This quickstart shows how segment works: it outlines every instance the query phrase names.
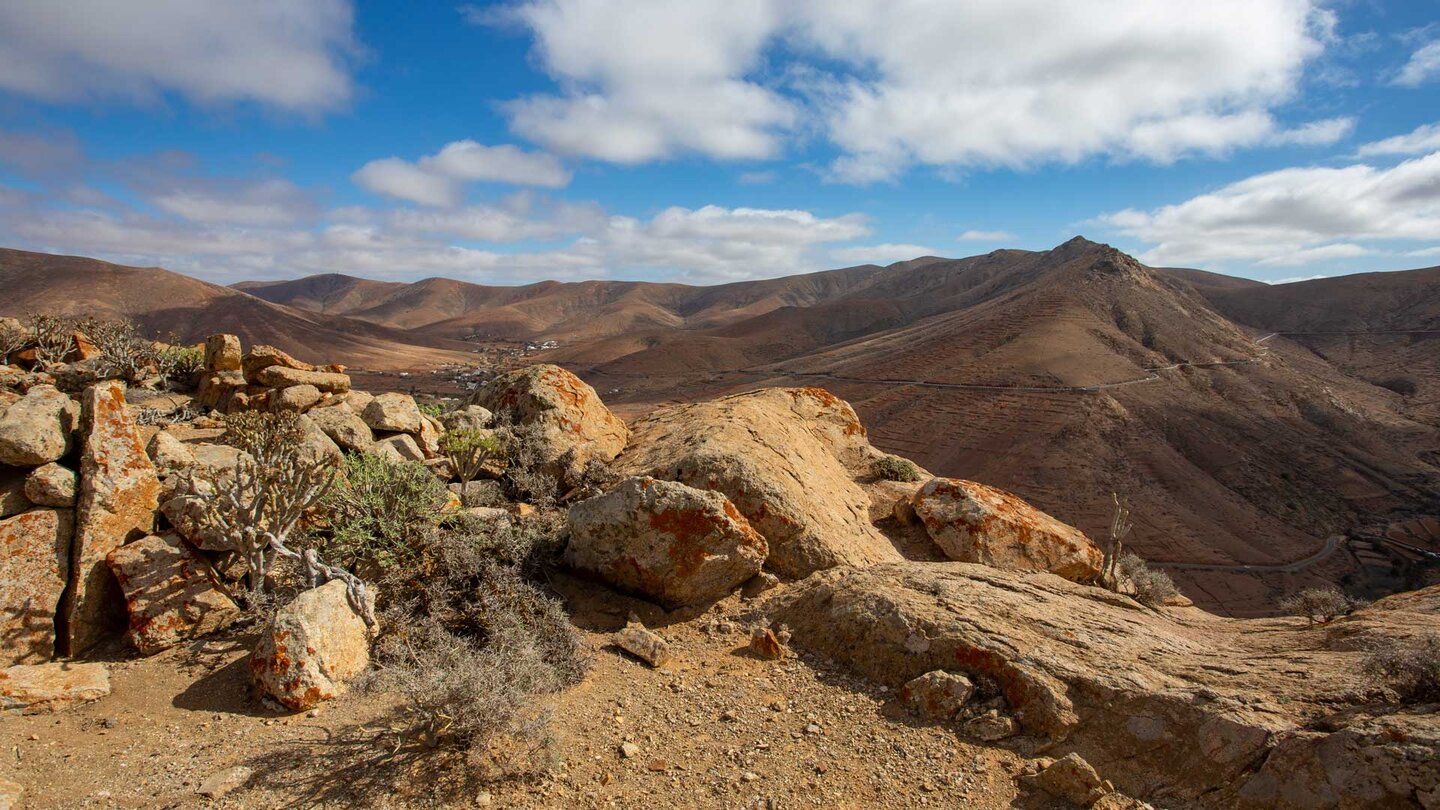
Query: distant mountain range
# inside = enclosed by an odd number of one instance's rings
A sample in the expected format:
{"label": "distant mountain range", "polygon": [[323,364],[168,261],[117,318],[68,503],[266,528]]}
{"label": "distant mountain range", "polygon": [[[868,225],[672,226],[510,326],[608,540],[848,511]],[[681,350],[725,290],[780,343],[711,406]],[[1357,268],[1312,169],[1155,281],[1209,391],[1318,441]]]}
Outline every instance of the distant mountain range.
{"label": "distant mountain range", "polygon": [[380,368],[420,368],[464,356],[467,335],[560,343],[535,359],[567,365],[595,385],[622,413],[635,414],[656,403],[767,385],[822,385],[854,403],[878,446],[907,455],[938,472],[1003,486],[1099,537],[1106,532],[1114,492],[1128,500],[1135,517],[1134,549],[1155,560],[1232,566],[1304,564],[1294,570],[1176,570],[1181,586],[1207,604],[1240,613],[1259,612],[1281,591],[1304,583],[1375,577],[1325,538],[1395,514],[1440,513],[1440,268],[1342,277],[1275,286],[1196,270],[1148,268],[1113,248],[1077,238],[1046,252],[1006,250],[958,260],[927,258],[716,286],[600,281],[493,287],[440,278],[399,284],[335,275],[218,287],[159,269],[128,268],[84,259],[0,250],[0,314],[53,310],[122,314],[193,340],[221,330],[281,346],[303,357]]}

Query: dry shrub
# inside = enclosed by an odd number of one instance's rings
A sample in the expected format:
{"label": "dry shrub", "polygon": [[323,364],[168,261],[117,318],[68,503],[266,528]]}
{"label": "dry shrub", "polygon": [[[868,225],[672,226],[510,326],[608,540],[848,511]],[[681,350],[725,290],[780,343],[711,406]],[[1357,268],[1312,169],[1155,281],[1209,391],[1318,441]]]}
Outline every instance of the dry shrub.
{"label": "dry shrub", "polygon": [[12,355],[21,351],[30,345],[30,335],[17,320],[7,319],[0,319],[0,363],[9,364]]}
{"label": "dry shrub", "polygon": [[1121,555],[1117,563],[1117,568],[1121,581],[1128,581],[1133,592],[1132,596],[1141,603],[1153,607],[1162,605],[1169,599],[1179,594],[1178,590],[1170,576],[1162,571],[1150,569],[1144,559],[1132,553],[1127,552]]}
{"label": "dry shrub", "polygon": [[506,424],[512,421],[508,414],[496,415],[496,423],[504,425],[496,430],[506,464],[503,480],[513,497],[546,508],[554,505],[560,482],[547,467],[546,450],[549,440],[545,428],[538,423],[522,424]]}
{"label": "dry shrub", "polygon": [[874,473],[879,479],[903,482],[913,482],[921,480],[921,475],[916,465],[907,459],[891,455],[880,459],[874,463]]}
{"label": "dry shrub", "polygon": [[122,379],[130,383],[138,382],[158,372],[159,352],[154,342],[143,338],[134,323],[124,320],[104,320],[88,319],[77,324],[79,331],[86,336],[98,351],[95,362],[96,370],[102,377]]}
{"label": "dry shrub", "polygon": [[1440,701],[1440,636],[1430,635],[1414,641],[1393,639],[1384,647],[1372,651],[1363,664],[1364,672],[1370,677],[1382,682],[1393,691],[1402,703],[1410,704]]}
{"label": "dry shrub", "polygon": [[76,325],[72,319],[36,313],[32,313],[27,319],[30,332],[28,343],[34,348],[36,363],[41,369],[64,362],[65,358],[76,348],[74,333]]}
{"label": "dry shrub", "polygon": [[1360,604],[1333,586],[1306,588],[1281,600],[1279,604],[1280,611],[1288,615],[1306,617],[1312,624],[1329,622],[1338,617],[1349,614]]}
{"label": "dry shrub", "polygon": [[537,755],[546,750],[547,718],[531,705],[530,696],[554,692],[579,681],[590,666],[588,654],[558,602],[522,574],[552,541],[543,528],[512,527],[508,521],[490,521],[488,532],[478,524],[435,532],[425,546],[416,570],[391,572],[385,590],[406,595],[385,609],[385,632],[375,648],[380,667],[368,686],[403,696],[409,724],[406,735],[431,747],[477,748],[503,737],[524,752]]}

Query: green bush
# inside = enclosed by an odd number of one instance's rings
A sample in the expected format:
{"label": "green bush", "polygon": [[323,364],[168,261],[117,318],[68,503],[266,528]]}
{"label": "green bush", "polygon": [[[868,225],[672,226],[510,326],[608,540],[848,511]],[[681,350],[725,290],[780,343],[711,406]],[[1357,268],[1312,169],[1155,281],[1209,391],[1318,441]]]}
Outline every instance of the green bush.
{"label": "green bush", "polygon": [[915,463],[900,457],[891,455],[880,459],[874,463],[874,472],[880,479],[904,482],[913,482],[921,480],[921,474]]}
{"label": "green bush", "polygon": [[424,465],[408,462],[394,462],[369,454],[353,454],[346,457],[340,480],[320,505],[329,522],[329,536],[320,543],[331,556],[353,570],[360,566],[373,566],[383,570],[398,566],[411,566],[423,543],[439,522],[449,495],[442,483]]}
{"label": "green bush", "polygon": [[439,446],[450,460],[461,483],[468,483],[478,476],[490,459],[501,451],[501,442],[491,432],[468,428],[462,428],[447,431],[442,438]]}

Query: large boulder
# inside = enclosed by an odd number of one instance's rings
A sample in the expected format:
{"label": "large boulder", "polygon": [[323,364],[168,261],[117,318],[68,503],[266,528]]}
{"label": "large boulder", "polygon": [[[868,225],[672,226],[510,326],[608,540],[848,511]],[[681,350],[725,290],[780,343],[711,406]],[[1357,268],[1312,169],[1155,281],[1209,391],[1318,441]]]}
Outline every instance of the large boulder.
{"label": "large boulder", "polygon": [[819,388],[761,390],[711,401],[663,408],[634,425],[630,446],[617,462],[620,472],[681,482],[700,489],[716,490],[727,497],[770,546],[767,568],[794,578],[836,566],[859,566],[901,560],[901,555],[869,519],[869,498],[858,481],[870,476],[873,459],[883,455],[870,446],[865,431],[849,405]]}
{"label": "large boulder", "polygon": [[125,613],[120,591],[105,561],[110,552],[129,541],[152,533],[161,485],[125,406],[125,387],[119,381],[106,381],[87,388],[82,398],[82,431],[84,436],[75,535],[71,556],[70,583],[62,611],[67,634],[61,645],[67,655],[79,655],[100,640],[108,631],[123,625]]}
{"label": "large boulder", "polygon": [[103,663],[52,662],[32,665],[16,665],[0,671],[0,712],[18,712],[22,714],[35,714],[52,712],[101,699],[110,694],[111,688],[108,666]]}
{"label": "large boulder", "polygon": [[192,449],[170,431],[162,430],[153,435],[147,445],[147,454],[157,469],[158,473],[163,476],[174,474],[190,467],[197,462]]}
{"label": "large boulder", "polygon": [[366,424],[376,431],[395,432],[410,434],[418,434],[422,428],[422,415],[414,399],[408,395],[390,392],[376,396],[366,405],[361,415]]}
{"label": "large boulder", "polygon": [[0,665],[44,662],[53,658],[56,644],[56,614],[68,577],[68,563],[73,530],[73,513],[69,510],[36,509],[0,522]]}
{"label": "large boulder", "polygon": [[935,669],[969,676],[987,702],[998,694],[1030,736],[1049,739],[1105,768],[1105,775],[1130,796],[1163,798],[1169,804],[1249,808],[1410,807],[1413,796],[1440,789],[1440,714],[1393,711],[1373,702],[1374,679],[1364,671],[1365,648],[1403,644],[1433,629],[1440,610],[1440,587],[1381,601],[1322,627],[1296,619],[1225,620],[1194,608],[1147,609],[1125,596],[1050,575],[955,562],[910,562],[822,572],[771,599],[765,606],[765,619],[789,625],[793,643],[894,688]]}
{"label": "large boulder", "polygon": [[300,458],[311,464],[321,463],[338,466],[343,460],[343,454],[338,445],[307,415],[300,415],[297,420],[304,434],[297,451]]}
{"label": "large boulder", "polygon": [[315,386],[308,384],[298,384],[272,392],[270,400],[271,410],[293,412],[305,412],[321,400],[322,394]]}
{"label": "large boulder", "polygon": [[760,571],[768,552],[766,541],[722,494],[646,477],[627,479],[608,493],[574,504],[569,511],[571,537],[564,557],[573,568],[595,573],[615,586],[649,596],[668,608],[719,600]]}
{"label": "large boulder", "polygon": [[307,414],[308,418],[337,445],[346,450],[361,452],[368,450],[375,440],[370,427],[347,405],[343,404],[315,409]]}
{"label": "large boulder", "polygon": [[509,424],[538,425],[543,439],[538,462],[563,481],[574,478],[591,459],[607,462],[615,458],[625,447],[630,434],[625,423],[605,406],[593,388],[565,369],[551,365],[536,365],[502,374],[478,390],[473,397],[473,403],[507,419]]}
{"label": "large boulder", "polygon": [[1000,567],[1049,572],[1077,582],[1091,581],[1100,574],[1104,555],[1084,533],[1037,509],[1010,493],[975,482],[935,477],[918,490],[909,501],[911,506],[933,540],[951,559]]}
{"label": "large boulder", "polygon": [[115,549],[106,559],[125,597],[129,622],[128,639],[143,655],[153,655],[188,639],[199,637],[227,626],[239,616],[237,604],[215,586],[214,576],[207,563],[177,537],[152,535]]}
{"label": "large boulder", "polygon": [[401,433],[375,441],[367,450],[372,453],[394,463],[414,462],[423,463],[426,458],[420,447],[410,435]]}
{"label": "large boulder", "polygon": [[302,592],[289,604],[279,610],[264,632],[248,663],[252,679],[262,692],[292,710],[303,711],[340,694],[346,681],[361,673],[368,666],[371,635],[363,619],[351,607],[345,582],[334,580],[322,586]]}
{"label": "large boulder", "polygon": [[37,385],[30,388],[22,398],[6,407],[0,417],[0,464],[16,466],[38,466],[60,459],[70,450],[72,434],[76,427],[79,409],[71,398],[51,385]]}
{"label": "large boulder", "polygon": [[446,412],[440,417],[440,421],[445,431],[474,430],[485,430],[493,425],[494,415],[486,408],[471,404]]}
{"label": "large boulder", "polygon": [[232,410],[232,404],[237,397],[244,395],[247,389],[247,383],[243,373],[235,370],[225,370],[223,371],[210,371],[202,374],[197,388],[196,401],[199,406],[205,409]]}

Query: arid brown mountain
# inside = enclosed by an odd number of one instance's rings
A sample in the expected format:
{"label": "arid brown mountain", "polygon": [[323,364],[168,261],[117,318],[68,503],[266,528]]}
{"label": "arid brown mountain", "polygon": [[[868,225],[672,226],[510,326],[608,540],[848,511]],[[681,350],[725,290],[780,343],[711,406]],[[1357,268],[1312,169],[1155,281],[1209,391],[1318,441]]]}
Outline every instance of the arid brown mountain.
{"label": "arid brown mountain", "polygon": [[387,326],[277,305],[237,291],[158,268],[127,267],[87,258],[0,249],[0,315],[19,317],[35,312],[73,316],[124,317],[134,320],[147,332],[157,335],[175,335],[185,342],[197,342],[218,331],[239,334],[247,343],[274,343],[299,356],[319,358],[369,368],[405,368],[465,359],[463,343],[407,335]]}
{"label": "arid brown mountain", "polygon": [[[970,478],[1008,489],[1101,539],[1107,532],[1115,493],[1129,503],[1137,526],[1129,542],[1144,557],[1171,564],[1185,591],[1207,606],[1243,614],[1269,612],[1279,593],[1317,582],[1342,580],[1378,592],[1408,582],[1385,565],[1364,567],[1339,538],[1356,528],[1440,511],[1440,429],[1429,393],[1440,388],[1440,354],[1429,336],[1369,333],[1435,325],[1425,314],[1436,270],[1277,286],[1193,270],[1148,268],[1110,247],[1078,238],[1049,251],[1004,250],[959,260],[933,258],[711,287],[606,281],[489,287],[440,278],[400,285],[334,275],[237,286],[224,311],[262,309],[276,326],[228,328],[305,353],[306,329],[443,345],[469,335],[560,342],[535,358],[574,369],[629,418],[662,403],[779,384],[823,386],[854,403],[878,447],[909,456],[938,474]],[[1366,330],[1364,340],[1346,335],[1348,353],[1315,342],[1309,332]],[[1405,340],[1404,363],[1390,361],[1363,341]],[[154,308],[156,321],[176,317]]]}

